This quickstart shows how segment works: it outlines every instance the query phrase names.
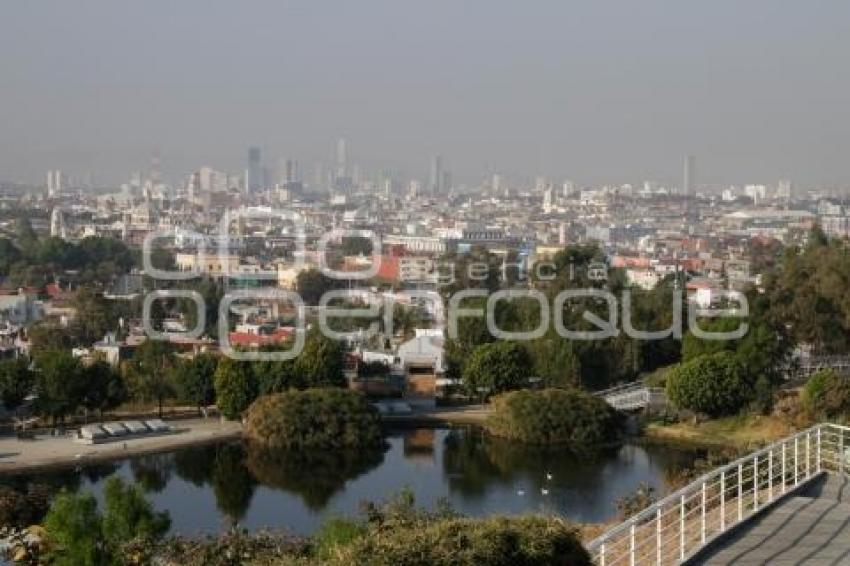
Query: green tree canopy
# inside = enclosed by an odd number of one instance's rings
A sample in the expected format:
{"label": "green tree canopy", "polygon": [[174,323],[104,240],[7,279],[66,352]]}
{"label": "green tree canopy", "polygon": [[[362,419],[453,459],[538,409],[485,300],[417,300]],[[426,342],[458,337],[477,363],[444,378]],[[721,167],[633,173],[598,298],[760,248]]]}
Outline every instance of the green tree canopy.
{"label": "green tree canopy", "polygon": [[179,398],[184,402],[189,403],[199,408],[211,405],[215,402],[214,376],[219,362],[218,356],[208,353],[201,353],[188,360],[181,361],[173,367],[173,378]]}
{"label": "green tree canopy", "polygon": [[15,409],[20,406],[28,395],[32,393],[34,385],[34,376],[29,363],[25,358],[18,358],[17,359],[0,361],[0,400],[5,408],[10,411]]}
{"label": "green tree canopy", "polygon": [[732,414],[741,410],[752,399],[754,382],[748,378],[746,371],[731,352],[724,351],[697,357],[671,370],[667,375],[666,391],[671,402],[678,407],[715,417]]}
{"label": "green tree canopy", "polygon": [[228,358],[224,358],[219,363],[214,375],[214,384],[218,410],[228,419],[238,419],[257,397],[258,393],[258,388],[255,376],[249,363]]}
{"label": "green tree canopy", "polygon": [[500,341],[479,346],[475,348],[463,371],[463,384],[471,394],[476,394],[481,390],[486,390],[487,394],[496,394],[506,391],[523,387],[526,383],[532,369],[529,357],[525,349],[520,345],[514,342]]}

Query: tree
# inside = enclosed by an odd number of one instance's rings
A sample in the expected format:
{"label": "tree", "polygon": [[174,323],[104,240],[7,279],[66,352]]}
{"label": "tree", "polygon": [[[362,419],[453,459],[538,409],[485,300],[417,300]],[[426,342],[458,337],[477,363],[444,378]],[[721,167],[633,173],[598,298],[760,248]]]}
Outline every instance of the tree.
{"label": "tree", "polygon": [[497,436],[509,438],[531,444],[563,444],[590,447],[617,440],[621,432],[622,416],[602,399],[577,389],[546,389],[537,391],[525,390],[503,393],[492,400],[493,412],[485,424],[488,431]]}
{"label": "tree", "polygon": [[174,366],[175,360],[173,348],[168,342],[148,339],[139,346],[134,353],[129,365],[129,373],[136,393],[144,400],[156,400],[158,407],[158,415],[162,417],[164,400],[173,395],[174,391],[170,370]]}
{"label": "tree", "polygon": [[84,378],[87,384],[82,404],[86,409],[99,412],[101,420],[105,411],[116,408],[127,399],[127,389],[123,377],[107,362],[103,360],[96,360],[91,364],[83,369]]}
{"label": "tree", "polygon": [[66,415],[76,410],[83,403],[88,385],[80,362],[67,351],[59,350],[47,350],[37,354],[36,359],[37,368],[35,381],[36,405],[39,412],[52,418],[54,423],[58,421],[63,422]]}
{"label": "tree", "polygon": [[104,539],[107,545],[116,549],[126,542],[139,537],[149,540],[156,540],[165,535],[170,527],[171,522],[167,512],[155,512],[138,487],[134,485],[127,485],[117,477],[113,477],[107,480],[104,489],[104,511],[102,519],[102,530]]}
{"label": "tree", "polygon": [[[265,361],[257,362],[252,365],[252,369],[257,383],[259,395],[265,395],[282,392],[292,388],[303,388],[304,382],[295,371],[293,359],[285,361]],[[270,351],[275,350],[272,346]]]}
{"label": "tree", "polygon": [[298,378],[308,387],[345,386],[346,382],[343,372],[343,359],[344,351],[341,343],[326,336],[316,329],[307,334],[304,348],[300,355],[294,361],[294,371]]}
{"label": "tree", "polygon": [[468,391],[474,394],[483,389],[489,395],[520,388],[526,384],[531,367],[531,362],[525,349],[519,344],[507,341],[500,341],[479,346],[475,348],[463,371],[463,382]]}
{"label": "tree", "polygon": [[44,554],[49,563],[59,566],[97,566],[105,562],[101,523],[94,496],[90,494],[74,494],[63,492],[55,498],[45,519],[44,526],[47,536],[47,550]]}
{"label": "tree", "polygon": [[71,324],[71,333],[73,337],[73,343],[88,346],[103,338],[106,333],[117,328],[118,324],[117,318],[114,314],[111,302],[105,299],[101,294],[97,294],[87,287],[81,287],[76,293],[72,303],[77,314]]}
{"label": "tree", "polygon": [[753,382],[748,378],[744,369],[732,353],[725,351],[701,356],[684,363],[670,371],[667,377],[666,391],[671,402],[678,407],[715,417],[733,414],[739,411],[753,398]]}
{"label": "tree", "polygon": [[64,566],[94,566],[123,563],[122,547],[131,540],[140,539],[150,542],[155,542],[163,537],[170,527],[171,522],[167,512],[156,513],[137,486],[125,485],[121,479],[114,477],[107,480],[104,490],[104,514],[99,512],[96,498],[91,493],[75,494],[64,492],[59,494],[53,502],[44,522],[47,546],[45,554],[48,563]]}
{"label": "tree", "polygon": [[296,289],[299,295],[307,305],[317,305],[324,294],[328,291],[341,288],[341,281],[327,277],[321,270],[311,268],[300,272],[296,278]]}
{"label": "tree", "polygon": [[9,274],[11,267],[22,259],[21,251],[17,248],[11,240],[7,238],[0,238],[0,276],[6,276]]}
{"label": "tree", "polygon": [[27,396],[32,392],[34,384],[34,376],[29,366],[29,362],[23,358],[18,358],[13,360],[7,360],[0,362],[0,400],[7,411],[11,411],[19,407],[24,401]]}
{"label": "tree", "polygon": [[832,370],[821,370],[810,377],[803,389],[801,397],[802,405],[813,419],[829,419],[844,418],[850,415],[850,381],[845,376],[841,376]]}
{"label": "tree", "polygon": [[202,353],[189,360],[182,361],[173,368],[173,381],[176,386],[178,397],[183,401],[192,404],[200,409],[215,403],[215,390],[213,378],[218,366],[218,357],[209,353]]}
{"label": "tree", "polygon": [[214,375],[214,384],[218,410],[228,419],[238,419],[257,397],[258,389],[254,373],[248,363],[227,358],[220,361]]}

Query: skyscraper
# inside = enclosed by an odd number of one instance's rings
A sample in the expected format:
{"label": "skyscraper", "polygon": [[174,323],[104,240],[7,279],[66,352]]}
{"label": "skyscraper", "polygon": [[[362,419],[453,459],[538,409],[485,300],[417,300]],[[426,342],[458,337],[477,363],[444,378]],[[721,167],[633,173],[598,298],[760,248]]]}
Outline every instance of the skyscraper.
{"label": "skyscraper", "polygon": [[687,198],[693,197],[695,188],[696,171],[695,158],[691,155],[686,155],[684,160],[683,183],[683,195]]}
{"label": "skyscraper", "polygon": [[261,154],[261,149],[256,146],[250,146],[248,152],[248,167],[247,171],[248,177],[247,187],[250,192],[258,191],[262,188],[264,183],[263,178],[263,172]]}
{"label": "skyscraper", "polygon": [[440,155],[436,155],[432,158],[429,182],[429,191],[433,194],[437,194],[441,193],[441,187],[443,179],[442,174],[442,158]]}
{"label": "skyscraper", "polygon": [[337,165],[336,178],[344,178],[348,176],[348,161],[346,140],[343,138],[339,138],[337,142],[336,157]]}

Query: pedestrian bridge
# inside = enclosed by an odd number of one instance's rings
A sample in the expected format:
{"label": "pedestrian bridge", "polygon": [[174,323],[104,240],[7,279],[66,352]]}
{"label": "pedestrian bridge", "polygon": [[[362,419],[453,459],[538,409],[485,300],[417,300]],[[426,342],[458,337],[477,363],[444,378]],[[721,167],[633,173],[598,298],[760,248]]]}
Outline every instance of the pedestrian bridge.
{"label": "pedestrian bridge", "polygon": [[587,548],[596,564],[602,566],[652,564],[850,564],[850,428],[833,424],[820,424],[779,441],[710,472],[652,505],[589,543]]}
{"label": "pedestrian bridge", "polygon": [[667,400],[665,392],[663,388],[657,388],[649,387],[638,381],[595,392],[594,395],[601,397],[610,405],[616,409],[623,411],[631,411],[645,409],[654,409],[666,407]]}

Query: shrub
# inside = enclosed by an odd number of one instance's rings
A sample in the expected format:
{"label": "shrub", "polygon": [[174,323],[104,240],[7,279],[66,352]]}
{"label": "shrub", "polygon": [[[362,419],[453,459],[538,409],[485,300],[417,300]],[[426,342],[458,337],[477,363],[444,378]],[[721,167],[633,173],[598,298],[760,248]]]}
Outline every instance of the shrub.
{"label": "shrub", "polygon": [[452,518],[372,530],[367,534],[356,538],[347,545],[337,547],[337,551],[327,563],[341,565],[364,564],[394,566],[419,564],[442,565],[486,565],[491,566],[542,565],[588,565],[592,563],[577,536],[575,529],[558,518],[535,516],[493,517],[484,519]]}
{"label": "shrub", "polygon": [[365,396],[357,392],[333,388],[324,388],[280,393],[259,398],[248,410],[245,430],[246,438],[267,448],[353,448],[379,446],[383,441],[378,411],[368,402]]}
{"label": "shrub", "polygon": [[679,408],[693,411],[715,417],[737,413],[752,399],[753,388],[743,368],[736,360],[734,354],[726,351],[701,356],[684,363],[670,371],[667,377],[666,393],[671,402]]}
{"label": "shrub", "polygon": [[840,376],[831,370],[822,370],[812,375],[803,388],[801,399],[802,404],[807,413],[814,418],[825,419],[846,418],[850,413],[850,379]]}
{"label": "shrub", "polygon": [[494,435],[536,444],[565,443],[581,446],[614,441],[619,435],[622,419],[620,414],[601,399],[579,390],[546,389],[539,391],[525,390],[507,393],[493,399],[493,413],[485,424],[487,430]]}
{"label": "shrub", "polygon": [[487,390],[489,394],[496,394],[521,387],[525,385],[531,369],[531,362],[525,349],[520,345],[513,342],[501,341],[481,345],[475,348],[465,365],[462,374],[464,385],[471,394],[477,394],[479,388]]}

